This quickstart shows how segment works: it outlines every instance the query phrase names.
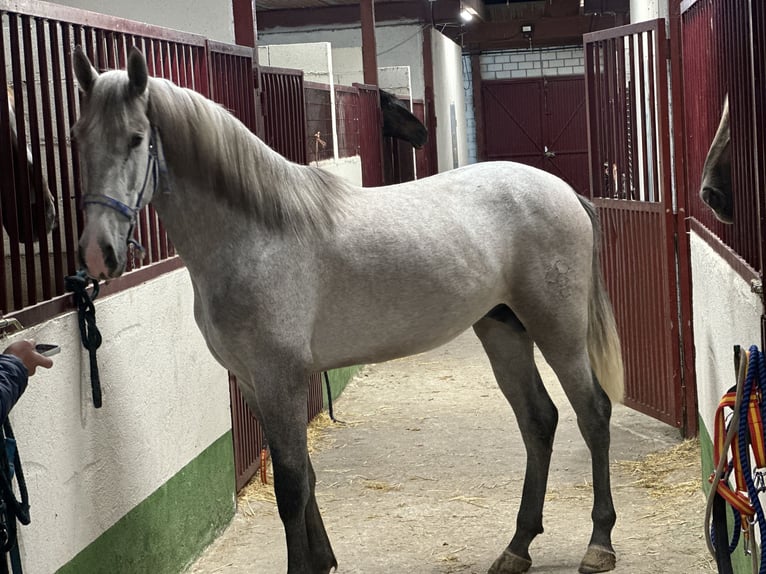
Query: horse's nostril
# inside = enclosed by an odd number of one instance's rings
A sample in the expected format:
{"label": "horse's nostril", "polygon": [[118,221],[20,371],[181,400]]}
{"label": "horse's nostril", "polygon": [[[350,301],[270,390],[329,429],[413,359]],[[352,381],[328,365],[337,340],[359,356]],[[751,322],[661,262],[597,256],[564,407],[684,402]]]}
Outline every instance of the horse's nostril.
{"label": "horse's nostril", "polygon": [[721,203],[720,191],[715,188],[711,187],[704,187],[701,191],[700,195],[704,203],[714,209],[722,208]]}
{"label": "horse's nostril", "polygon": [[111,244],[106,244],[101,246],[105,265],[111,274],[116,270],[118,265],[115,250]]}

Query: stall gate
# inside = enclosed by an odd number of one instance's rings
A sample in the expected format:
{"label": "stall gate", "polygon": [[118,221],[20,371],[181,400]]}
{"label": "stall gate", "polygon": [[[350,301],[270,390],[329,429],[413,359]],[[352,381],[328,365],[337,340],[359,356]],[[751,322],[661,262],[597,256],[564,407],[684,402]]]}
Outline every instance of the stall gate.
{"label": "stall gate", "polygon": [[679,283],[678,278],[688,276],[680,271],[689,265],[680,259],[688,251],[676,248],[679,242],[687,241],[682,217],[678,216],[671,178],[667,41],[664,20],[656,20],[584,35],[591,194],[601,216],[603,241],[602,261],[606,285],[613,303],[625,361],[626,405],[681,429],[688,436],[696,433],[695,389],[692,369],[684,369],[684,344],[691,344],[691,321],[681,319],[681,297],[687,296],[689,285]]}

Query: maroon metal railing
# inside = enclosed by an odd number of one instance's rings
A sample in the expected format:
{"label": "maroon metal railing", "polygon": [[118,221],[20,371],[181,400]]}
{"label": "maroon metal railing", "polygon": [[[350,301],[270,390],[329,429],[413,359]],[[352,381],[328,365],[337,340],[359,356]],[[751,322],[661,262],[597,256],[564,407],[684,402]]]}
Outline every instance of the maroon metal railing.
{"label": "maroon metal railing", "polygon": [[[136,46],[145,54],[150,74],[168,79],[209,96],[205,39],[198,36],[41,2],[23,3],[0,0],[2,31],[0,35],[0,82],[9,86],[8,92],[0,90],[0,210],[5,231],[0,246],[3,263],[0,274],[0,312],[16,314],[42,302],[59,299],[55,305],[47,305],[49,316],[64,309],[64,276],[77,271],[77,239],[83,226],[83,215],[79,208],[82,193],[76,146],[70,146],[69,133],[79,114],[80,100],[72,69],[72,51],[80,44],[98,70],[124,67],[129,47]],[[146,247],[146,257],[129,262],[129,272],[172,258],[174,251],[154,211],[149,207],[140,214],[137,229],[139,241]],[[57,226],[47,238],[39,241],[32,232],[43,229],[46,185],[57,205]],[[15,111],[15,145],[20,152],[14,157],[14,140],[9,111],[9,95],[13,100]],[[39,321],[42,312],[38,306],[32,316]],[[31,168],[27,168],[27,148],[32,159]]]}
{"label": "maroon metal railing", "polygon": [[626,404],[680,428],[686,419],[682,376],[693,377],[681,370],[681,323],[678,312],[676,273],[676,221],[671,182],[669,110],[665,25],[662,19],[584,35],[591,171],[590,175],[592,196],[599,209],[603,232],[602,266],[621,338],[625,365]]}
{"label": "maroon metal railing", "polygon": [[360,111],[359,92],[357,88],[346,86],[335,86],[335,98],[336,120],[338,139],[338,153],[341,158],[348,157],[352,157],[360,154],[360,147],[359,143],[360,137],[359,113]]}
{"label": "maroon metal railing", "polygon": [[210,98],[220,104],[229,111],[255,134],[257,121],[254,95],[253,48],[233,45],[207,40],[207,50],[209,65]]}
{"label": "maroon metal railing", "polygon": [[332,103],[329,85],[312,82],[304,82],[304,92],[306,112],[307,136],[306,146],[308,159],[313,163],[334,158],[333,143],[334,132],[333,128]]}
{"label": "maroon metal railing", "polygon": [[264,132],[261,136],[270,147],[291,161],[301,164],[307,164],[306,147],[307,136],[306,125],[306,110],[304,100],[303,72],[298,70],[262,67],[260,73],[262,85],[261,108],[264,119]]}
{"label": "maroon metal railing", "polygon": [[669,187],[663,179],[662,162],[666,160],[660,149],[662,134],[658,131],[659,113],[657,84],[660,80],[656,54],[660,47],[656,21],[631,26],[623,35],[615,36],[606,31],[589,35],[589,41],[585,43],[588,81],[591,160],[591,190],[594,197],[638,200],[655,202],[662,200]]}
{"label": "maroon metal railing", "polygon": [[[757,98],[763,98],[763,93],[755,91],[755,82],[762,83],[762,75],[752,73],[753,68],[763,73],[766,56],[763,37],[750,32],[751,25],[758,31],[759,22],[763,26],[764,11],[763,2],[745,3],[734,0],[700,0],[682,2],[683,62],[686,160],[684,166],[689,194],[689,214],[732,249],[756,272],[761,270],[759,203],[765,173],[763,148],[755,145],[758,139],[763,144],[764,138],[763,105],[757,106]],[[725,95],[729,96],[731,132],[732,186],[734,190],[734,225],[726,225],[716,220],[711,211],[698,196],[703,164],[718,125]],[[757,48],[751,53],[751,37]]]}

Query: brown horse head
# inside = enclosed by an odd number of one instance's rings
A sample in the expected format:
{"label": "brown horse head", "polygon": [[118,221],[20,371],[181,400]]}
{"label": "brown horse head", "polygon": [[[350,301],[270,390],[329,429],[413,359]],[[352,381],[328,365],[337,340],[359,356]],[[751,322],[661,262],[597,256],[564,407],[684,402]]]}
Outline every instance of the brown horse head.
{"label": "brown horse head", "polygon": [[[17,240],[22,244],[29,240],[37,241],[42,239],[55,227],[57,220],[56,203],[44,176],[40,174],[41,190],[35,175],[36,171],[31,149],[27,146],[25,150],[20,150],[18,137],[14,95],[12,88],[7,86],[9,120],[11,139],[11,173],[4,177],[0,186],[0,203],[2,214],[2,222],[7,232],[13,229],[15,223],[18,230]],[[31,213],[31,217],[25,217],[25,212]],[[27,173],[21,174],[20,169],[25,169]],[[15,204],[15,211],[11,208]]]}
{"label": "brown horse head", "polygon": [[732,179],[731,174],[731,145],[728,95],[724,103],[723,110],[719,126],[710,147],[703,167],[700,194],[701,200],[710,207],[718,219],[725,223],[733,223]]}
{"label": "brown horse head", "polygon": [[394,94],[387,92],[383,90],[379,90],[381,109],[383,117],[383,128],[382,132],[384,137],[392,137],[406,141],[412,144],[416,149],[420,149],[427,142],[428,136],[428,131],[418,118],[411,113]]}

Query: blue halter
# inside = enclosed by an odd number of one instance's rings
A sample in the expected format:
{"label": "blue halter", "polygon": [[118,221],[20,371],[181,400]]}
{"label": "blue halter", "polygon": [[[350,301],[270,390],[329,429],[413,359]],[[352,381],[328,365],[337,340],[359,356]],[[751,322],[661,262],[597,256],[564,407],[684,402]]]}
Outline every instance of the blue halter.
{"label": "blue halter", "polygon": [[130,228],[127,237],[127,243],[144,253],[145,249],[133,236],[137,220],[138,213],[142,208],[143,199],[148,185],[150,174],[153,180],[153,190],[152,194],[156,193],[160,185],[160,175],[166,172],[164,165],[164,159],[161,147],[161,143],[156,128],[152,125],[147,158],[147,165],[143,183],[134,207],[129,206],[121,201],[109,196],[101,194],[85,194],[82,199],[83,207],[94,204],[105,206],[115,211],[127,219],[130,223]]}

